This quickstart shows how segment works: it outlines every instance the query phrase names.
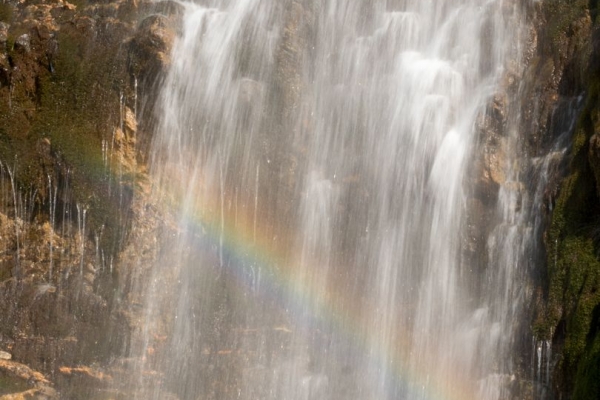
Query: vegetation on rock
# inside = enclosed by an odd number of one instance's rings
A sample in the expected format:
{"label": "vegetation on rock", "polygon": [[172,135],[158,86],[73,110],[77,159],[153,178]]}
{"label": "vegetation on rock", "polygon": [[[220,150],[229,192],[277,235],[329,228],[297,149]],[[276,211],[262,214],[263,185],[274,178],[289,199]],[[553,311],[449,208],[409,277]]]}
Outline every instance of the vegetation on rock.
{"label": "vegetation on rock", "polygon": [[545,281],[546,301],[533,326],[534,333],[539,340],[552,340],[556,356],[553,378],[555,390],[567,398],[580,399],[597,398],[600,388],[598,313],[600,308],[600,239],[598,224],[600,217],[600,183],[599,179],[600,158],[596,157],[597,135],[600,131],[598,116],[600,109],[600,82],[595,60],[598,54],[592,37],[598,32],[596,2],[583,0],[571,2],[548,0],[541,6],[544,23],[541,47],[541,54],[551,66],[558,96],[575,96],[583,93],[585,97],[573,135],[564,178],[560,182],[558,196],[554,199],[549,226],[545,238],[547,261],[547,272]]}
{"label": "vegetation on rock", "polygon": [[16,359],[49,374],[58,385],[64,398],[88,398],[91,387],[78,376],[66,376],[61,369],[104,362],[127,345],[129,327],[117,308],[119,300],[117,262],[132,213],[130,205],[134,188],[141,180],[137,163],[135,105],[135,87],[127,65],[129,44],[137,25],[137,1],[118,1],[105,3],[28,0],[20,3],[2,2],[0,11],[0,350],[9,350]]}
{"label": "vegetation on rock", "polygon": [[[0,241],[0,345],[14,350],[15,356],[48,373],[76,376],[78,364],[98,362],[127,346],[127,329],[115,310],[123,285],[115,269],[101,272],[94,252],[96,247],[106,251],[105,257],[141,257],[138,248],[121,249],[132,211],[132,194],[143,177],[136,162],[145,160],[143,152],[151,140],[142,134],[151,124],[152,99],[137,106],[137,80],[141,94],[149,99],[156,88],[156,77],[168,68],[168,54],[176,33],[169,28],[181,7],[169,1],[152,7],[132,0],[100,2],[80,0],[70,2],[26,0],[22,2],[2,1],[0,10],[0,180],[14,179],[2,188],[18,192],[21,198],[30,198],[28,221],[17,218],[16,206],[3,192],[0,197],[0,233],[5,233]],[[532,155],[552,140],[548,121],[559,97],[585,96],[576,127],[564,177],[557,183],[558,193],[551,201],[551,214],[545,238],[547,266],[542,283],[544,296],[532,328],[537,339],[553,341],[555,391],[570,399],[600,399],[600,26],[597,0],[546,0],[536,7],[537,51],[530,61],[528,79],[533,81],[532,96],[541,98],[539,111],[524,107],[525,123],[535,127],[525,139]],[[302,30],[305,37],[312,37],[311,23],[319,9],[294,2],[276,58],[279,70],[276,83],[283,116],[295,112],[299,87],[297,66],[310,49],[309,42],[299,41],[296,30]],[[87,209],[87,238],[60,233],[58,226],[76,225],[77,206]],[[62,192],[56,198],[72,216],[49,227],[52,190],[59,187]],[[147,114],[147,121],[138,132],[133,110]],[[12,238],[14,230],[26,236],[32,245],[20,247],[19,238]],[[49,279],[48,267],[54,263],[62,263],[54,277]],[[156,248],[145,246],[143,253],[155,258]],[[136,232],[150,242],[153,231]],[[21,263],[25,278],[14,268],[15,260]],[[81,268],[80,276],[70,275],[66,271]],[[135,275],[128,264],[122,273]],[[87,256],[75,254],[83,247]],[[277,154],[276,145],[268,150]],[[120,339],[110,336],[119,331]],[[279,124],[283,131],[285,118]]]}

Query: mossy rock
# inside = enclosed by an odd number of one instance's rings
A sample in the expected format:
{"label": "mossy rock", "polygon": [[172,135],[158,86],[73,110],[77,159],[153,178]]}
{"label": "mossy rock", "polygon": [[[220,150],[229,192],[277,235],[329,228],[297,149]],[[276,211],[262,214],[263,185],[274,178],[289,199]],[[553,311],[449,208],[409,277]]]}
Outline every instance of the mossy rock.
{"label": "mossy rock", "polygon": [[[555,374],[556,383],[560,392],[577,396],[584,396],[595,390],[587,377],[595,373],[591,365],[595,359],[588,351],[593,348],[596,338],[589,338],[590,327],[593,323],[593,313],[600,303],[600,207],[600,200],[594,171],[599,167],[590,155],[590,140],[596,132],[596,114],[600,107],[600,85],[597,78],[587,74],[582,77],[587,83],[587,99],[578,121],[573,135],[567,175],[561,183],[560,192],[553,209],[551,222],[546,239],[548,274],[548,286],[546,313],[534,324],[534,330],[540,338],[548,339],[553,335],[562,351]],[[597,397],[578,397],[583,399]]]}
{"label": "mossy rock", "polygon": [[582,358],[579,364],[575,381],[575,386],[573,394],[573,400],[579,400],[596,399],[600,398],[600,304],[594,308],[592,323],[587,338],[587,344]]}
{"label": "mossy rock", "polygon": [[[42,39],[34,27],[30,32],[33,50],[29,53],[9,52],[13,68],[10,87],[0,87],[0,160],[16,169],[17,187],[23,191],[38,191],[37,210],[47,209],[46,199],[48,175],[55,182],[69,182],[72,210],[78,204],[88,208],[88,233],[102,232],[101,246],[111,253],[116,251],[124,231],[123,226],[131,196],[134,176],[112,174],[103,154],[103,141],[110,142],[114,128],[120,124],[122,100],[127,98],[128,75],[126,69],[126,56],[123,42],[129,33],[127,26],[117,21],[96,22],[90,17],[73,16],[62,21],[60,30]],[[23,27],[11,27],[10,36],[22,33]]]}
{"label": "mossy rock", "polygon": [[3,1],[0,4],[0,22],[2,22],[11,23],[13,19],[14,9],[12,5],[5,0],[1,0]]}

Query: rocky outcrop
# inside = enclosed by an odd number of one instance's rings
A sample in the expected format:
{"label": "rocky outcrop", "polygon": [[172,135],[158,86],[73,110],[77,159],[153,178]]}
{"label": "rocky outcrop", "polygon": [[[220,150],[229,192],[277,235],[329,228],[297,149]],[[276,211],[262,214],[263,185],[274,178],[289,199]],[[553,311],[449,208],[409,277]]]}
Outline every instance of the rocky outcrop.
{"label": "rocky outcrop", "polygon": [[[492,98],[485,113],[479,117],[478,126],[482,151],[468,178],[475,186],[469,202],[463,248],[465,256],[476,265],[486,265],[486,243],[500,188],[534,199],[537,183],[543,178],[545,187],[541,196],[542,204],[533,204],[543,222],[542,250],[533,261],[535,268],[529,273],[534,284],[530,325],[522,328],[521,337],[533,336],[536,344],[533,349],[528,338],[521,346],[522,358],[517,357],[517,370],[525,371],[539,367],[529,365],[531,359],[548,366],[549,377],[544,370],[537,373],[531,389],[525,387],[531,384],[520,382],[520,397],[590,399],[600,396],[600,337],[598,333],[598,316],[600,308],[600,243],[596,221],[600,215],[600,100],[598,81],[600,69],[600,28],[597,18],[597,2],[579,1],[522,2],[527,18],[529,27],[520,56],[524,70],[513,68],[510,63],[500,91]],[[532,160],[529,165],[519,165],[518,175],[524,183],[515,182],[506,173],[515,167],[507,164],[515,161],[514,151],[524,152],[523,159]],[[505,134],[511,123],[513,129],[521,133],[516,142]],[[543,176],[537,171],[540,163],[546,163]],[[528,380],[526,372],[515,381]],[[566,158],[559,148],[569,148]]]}
{"label": "rocky outcrop", "polygon": [[143,85],[152,85],[158,76],[166,72],[170,63],[170,51],[175,38],[175,32],[173,29],[173,23],[169,21],[169,17],[160,14],[147,16],[141,23],[130,43],[128,67],[131,74],[138,77]]}
{"label": "rocky outcrop", "polygon": [[28,366],[12,361],[0,359],[0,381],[2,384],[0,387],[0,399],[5,400],[19,400],[23,399],[46,400],[58,399],[58,393],[53,389],[50,381],[42,374],[29,368]]}
{"label": "rocky outcrop", "polygon": [[[128,347],[132,319],[124,316],[128,307],[122,304],[127,286],[118,284],[121,274],[128,280],[127,273],[118,267],[129,226],[141,208],[132,207],[133,192],[138,188],[140,198],[146,193],[143,140],[146,127],[138,125],[138,115],[143,108],[144,98],[154,94],[141,88],[140,79],[155,79],[163,70],[144,70],[132,60],[140,60],[140,48],[144,46],[147,65],[166,65],[174,34],[157,22],[176,14],[177,5],[127,0],[73,4],[59,0],[3,3],[0,8],[0,350],[12,357],[11,362],[25,364],[42,372],[55,384],[61,398],[90,398],[92,394],[105,389],[110,376],[109,361]],[[11,394],[12,398],[30,398],[23,395]],[[47,398],[28,392],[31,398]]]}
{"label": "rocky outcrop", "polygon": [[[579,1],[545,1],[535,5],[532,16],[536,32],[537,50],[533,55],[526,76],[528,84],[523,101],[525,138],[529,153],[534,156],[546,151],[561,138],[570,142],[570,151],[561,168],[556,168],[550,177],[545,194],[543,209],[547,211],[547,228],[544,239],[547,258],[545,267],[538,271],[538,293],[535,299],[535,314],[532,328],[535,339],[551,344],[552,355],[548,362],[552,369],[550,390],[559,398],[590,399],[600,396],[600,338],[597,327],[600,304],[600,262],[596,221],[600,215],[600,198],[598,194],[598,166],[596,120],[600,105],[596,61],[598,57],[595,38],[599,29],[597,19],[597,2]],[[571,131],[572,138],[565,137]]]}
{"label": "rocky outcrop", "polygon": [[[156,121],[154,110],[157,98],[156,94],[160,83],[170,64],[170,54],[176,35],[176,28],[179,24],[182,12],[180,4],[172,2],[159,3],[158,9],[164,12],[157,14],[153,13],[143,19],[127,44],[128,48],[127,68],[135,90],[136,101],[135,108],[142,124],[141,128],[142,132],[149,131]],[[148,150],[151,139],[149,135],[141,135],[137,144],[138,154],[143,160]]]}
{"label": "rocky outcrop", "polygon": [[[5,373],[18,381],[25,380],[22,392],[43,390],[14,371],[35,375],[18,362],[47,374],[32,381],[51,387],[46,378],[55,382],[61,398],[86,398],[111,386],[127,391],[126,364],[142,361],[118,358],[134,346],[151,361],[161,355],[162,332],[156,333],[155,344],[149,347],[141,341],[141,311],[149,267],[160,255],[156,238],[175,234],[159,205],[148,199],[150,192],[145,169],[158,84],[170,64],[169,55],[177,34],[182,5],[172,2],[153,3],[134,0],[76,2],[27,0],[0,4],[0,380]],[[508,69],[502,87],[478,121],[482,153],[469,178],[475,180],[475,191],[469,198],[465,255],[485,262],[485,248],[499,188],[511,184],[507,178],[510,143],[505,133],[518,107],[524,152],[533,157],[547,153],[563,131],[559,118],[576,118],[569,112],[580,111],[566,166],[556,160],[542,208],[547,212],[546,270],[536,272],[532,335],[552,343],[553,391],[564,398],[598,398],[600,354],[600,270],[598,222],[600,215],[600,39],[596,1],[547,0],[526,3],[531,29],[522,55],[526,71]],[[296,171],[303,154],[283,154],[278,150],[294,137],[301,99],[307,95],[304,78],[311,75],[310,62],[319,1],[289,0],[285,4],[281,38],[274,53],[273,82],[260,82],[245,74],[241,55],[240,68],[243,78],[240,102],[250,105],[252,99],[269,95],[277,114],[269,118],[258,142],[270,162],[260,184],[280,183],[277,188],[290,194],[277,193],[263,201],[269,219],[284,216],[292,208]],[[148,381],[161,379],[157,371],[143,371]],[[228,357],[228,350],[216,349],[214,359]],[[522,102],[510,110],[518,90]],[[528,190],[518,183],[513,190]],[[35,395],[57,396],[50,391]]]}

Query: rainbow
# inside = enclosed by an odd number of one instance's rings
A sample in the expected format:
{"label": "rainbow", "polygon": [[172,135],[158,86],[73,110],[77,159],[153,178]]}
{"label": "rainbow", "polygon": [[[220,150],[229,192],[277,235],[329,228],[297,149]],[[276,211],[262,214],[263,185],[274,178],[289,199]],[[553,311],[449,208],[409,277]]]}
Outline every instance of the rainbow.
{"label": "rainbow", "polygon": [[[187,206],[180,219],[203,232],[202,240],[208,245],[220,249],[220,263],[234,284],[245,290],[253,284],[248,273],[248,265],[258,266],[264,272],[259,295],[272,297],[286,306],[292,319],[297,317],[296,323],[314,327],[321,327],[346,341],[367,355],[369,362],[380,367],[382,378],[391,392],[401,387],[402,393],[409,393],[408,398],[439,400],[474,400],[479,398],[475,382],[457,367],[455,371],[445,372],[443,377],[433,376],[435,369],[426,367],[415,368],[409,363],[411,353],[410,334],[400,327],[396,327],[397,336],[393,344],[382,343],[365,329],[369,322],[356,304],[359,300],[351,297],[340,288],[328,283],[326,291],[312,286],[310,280],[303,279],[302,272],[306,273],[306,262],[301,268],[289,251],[293,238],[275,238],[262,222],[258,228],[255,213],[233,211],[230,205],[224,212],[221,194],[214,193]],[[163,197],[162,205],[173,211],[184,197],[173,193],[183,194],[182,190],[174,190],[172,182],[167,191],[158,190],[171,195]],[[310,269],[318,271],[318,264]]]}

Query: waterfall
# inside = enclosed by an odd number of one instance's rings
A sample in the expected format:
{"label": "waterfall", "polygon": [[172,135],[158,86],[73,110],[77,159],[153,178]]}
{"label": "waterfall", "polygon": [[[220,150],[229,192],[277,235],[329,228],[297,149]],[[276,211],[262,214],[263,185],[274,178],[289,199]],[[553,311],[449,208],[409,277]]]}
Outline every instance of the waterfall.
{"label": "waterfall", "polygon": [[483,239],[486,257],[467,257],[464,250],[479,160],[486,149],[480,124],[496,94],[504,91],[508,65],[519,66],[519,32],[523,25],[519,2],[504,0],[314,0],[209,0],[183,4],[182,26],[158,100],[158,119],[151,151],[152,194],[173,218],[172,234],[160,238],[158,262],[149,268],[144,305],[142,338],[131,350],[131,356],[142,360],[135,373],[140,398],[167,398],[166,392],[181,399],[507,399],[511,376],[515,371],[513,356],[517,321],[525,296],[523,262],[531,235],[519,154],[519,113],[512,113],[499,133],[499,174],[490,215]]}

